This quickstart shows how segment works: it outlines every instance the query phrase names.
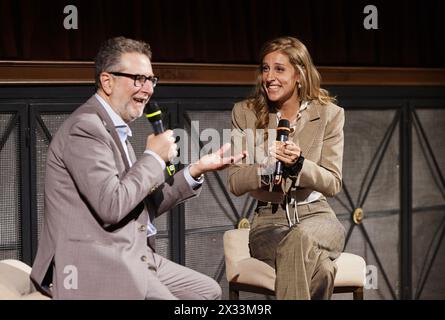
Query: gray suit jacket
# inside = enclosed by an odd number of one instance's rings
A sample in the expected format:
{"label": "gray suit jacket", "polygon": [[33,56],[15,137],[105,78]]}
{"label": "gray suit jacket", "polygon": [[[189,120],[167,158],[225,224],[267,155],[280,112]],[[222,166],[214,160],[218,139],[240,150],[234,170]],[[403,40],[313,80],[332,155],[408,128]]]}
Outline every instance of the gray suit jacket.
{"label": "gray suit jacket", "polygon": [[162,214],[179,203],[198,194],[200,190],[193,190],[186,181],[182,170],[165,183],[161,165],[153,156],[145,154],[136,161],[133,149],[129,145],[129,153],[134,163],[130,168],[117,133],[109,116],[94,96],[93,96],[64,122],[55,135],[50,145],[47,156],[45,184],[45,209],[43,230],[40,238],[38,250],[32,269],[31,278],[40,290],[44,290],[43,284],[48,270],[54,270],[52,297],[66,299],[143,299],[147,292],[147,277],[151,250],[147,245],[147,224],[150,218]]}
{"label": "gray suit jacket", "polygon": [[[290,177],[280,192],[269,192],[268,186],[262,186],[258,169],[262,160],[264,147],[260,145],[259,150],[249,150],[250,159],[245,160],[250,161],[254,160],[254,164],[234,164],[229,169],[229,184],[231,192],[238,196],[248,192],[255,198],[267,202],[281,202],[283,191],[288,189],[292,183],[291,178],[296,179],[297,189],[293,192],[293,196],[298,202],[306,199],[311,192],[315,190],[327,196],[333,196],[341,190],[342,180],[342,165],[344,137],[343,133],[344,117],[344,110],[334,104],[322,105],[315,102],[311,102],[308,109],[302,113],[302,117],[298,120],[295,132],[289,137],[300,147],[305,158],[302,169],[298,177]],[[247,129],[255,129],[256,115],[248,106],[246,100],[235,104],[232,113],[232,128],[238,131],[237,135],[243,137],[243,148],[249,149]],[[269,127],[276,136],[276,113],[269,113]],[[263,140],[263,135],[254,137],[256,148]],[[275,137],[269,135],[269,139],[275,140]]]}

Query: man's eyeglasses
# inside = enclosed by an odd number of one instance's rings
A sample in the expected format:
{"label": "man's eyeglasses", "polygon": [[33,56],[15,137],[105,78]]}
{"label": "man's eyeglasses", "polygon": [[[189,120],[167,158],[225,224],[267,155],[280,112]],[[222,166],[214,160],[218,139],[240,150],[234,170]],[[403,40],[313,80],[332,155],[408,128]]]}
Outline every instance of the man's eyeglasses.
{"label": "man's eyeglasses", "polygon": [[159,80],[159,77],[155,76],[148,76],[136,74],[132,74],[119,72],[108,72],[116,76],[122,76],[130,78],[134,80],[134,86],[137,87],[142,87],[145,83],[147,80],[151,81],[153,88],[156,87],[157,84]]}

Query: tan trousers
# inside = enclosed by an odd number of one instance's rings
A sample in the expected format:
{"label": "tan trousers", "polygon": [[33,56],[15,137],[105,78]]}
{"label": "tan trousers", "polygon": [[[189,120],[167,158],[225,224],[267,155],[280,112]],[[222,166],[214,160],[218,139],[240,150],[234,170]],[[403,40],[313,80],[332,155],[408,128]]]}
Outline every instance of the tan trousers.
{"label": "tan trousers", "polygon": [[274,210],[271,205],[258,207],[254,216],[249,237],[249,244],[252,256],[267,263],[276,269],[276,277],[275,290],[277,299],[330,299],[333,291],[336,266],[333,261],[343,252],[345,237],[345,230],[326,200],[324,199],[312,203],[298,206],[298,212],[300,223],[293,225],[290,229],[285,212],[281,206]]}
{"label": "tan trousers", "polygon": [[186,267],[173,262],[153,252],[147,256],[148,260],[148,270],[146,300],[217,300],[221,299],[222,292],[218,283],[208,276]]}

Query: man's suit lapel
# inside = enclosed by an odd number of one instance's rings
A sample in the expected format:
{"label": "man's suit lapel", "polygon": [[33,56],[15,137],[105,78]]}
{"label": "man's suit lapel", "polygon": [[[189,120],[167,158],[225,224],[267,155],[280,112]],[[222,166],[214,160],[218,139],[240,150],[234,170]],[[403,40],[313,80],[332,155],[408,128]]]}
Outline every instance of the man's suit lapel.
{"label": "man's suit lapel", "polygon": [[134,164],[137,160],[134,150],[129,140],[127,139],[126,143],[127,145],[128,150],[130,159],[133,164]]}
{"label": "man's suit lapel", "polygon": [[[130,165],[128,162],[125,151],[122,145],[118,134],[111,119],[106,111],[100,104],[97,100],[98,99],[94,98],[94,106],[100,118],[101,118],[106,129],[109,132],[117,146],[119,150],[126,169],[128,171],[130,167]],[[133,158],[132,161],[134,163]],[[131,160],[131,155],[130,158]]]}

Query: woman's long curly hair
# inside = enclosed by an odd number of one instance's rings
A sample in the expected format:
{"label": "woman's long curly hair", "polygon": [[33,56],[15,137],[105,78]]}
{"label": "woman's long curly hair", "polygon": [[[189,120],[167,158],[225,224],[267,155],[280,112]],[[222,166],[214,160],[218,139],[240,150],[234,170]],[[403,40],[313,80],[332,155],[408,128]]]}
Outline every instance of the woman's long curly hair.
{"label": "woman's long curly hair", "polygon": [[300,74],[300,81],[301,88],[297,88],[298,92],[298,97],[300,101],[311,101],[315,100],[323,105],[336,102],[335,98],[330,96],[327,90],[320,88],[321,78],[313,63],[306,46],[300,41],[293,37],[286,36],[277,38],[265,43],[260,52],[260,65],[257,72],[256,86],[249,100],[249,107],[253,109],[257,116],[256,129],[267,129],[269,120],[269,112],[276,111],[274,104],[269,101],[266,93],[263,87],[262,76],[262,63],[265,56],[272,52],[279,51],[288,56],[290,62],[294,67],[296,71]]}

